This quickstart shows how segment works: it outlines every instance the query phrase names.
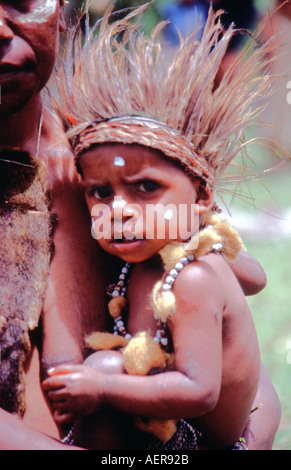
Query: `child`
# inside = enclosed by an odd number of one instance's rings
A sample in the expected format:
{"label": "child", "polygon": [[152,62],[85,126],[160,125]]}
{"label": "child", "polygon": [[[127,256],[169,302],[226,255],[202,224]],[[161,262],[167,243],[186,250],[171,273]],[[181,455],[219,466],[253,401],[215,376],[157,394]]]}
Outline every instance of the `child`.
{"label": "child", "polygon": [[[215,448],[229,448],[241,437],[250,415],[259,380],[260,356],[257,338],[251,315],[242,290],[227,261],[233,262],[242,247],[239,235],[215,214],[214,194],[218,178],[245,144],[243,138],[245,129],[258,112],[252,105],[269,90],[270,78],[265,72],[264,49],[259,48],[233,65],[215,90],[213,86],[219,66],[234,32],[233,26],[224,31],[218,17],[210,10],[201,41],[193,41],[195,32],[183,40],[170,68],[164,73],[160,51],[155,41],[156,29],[151,39],[145,39],[129,22],[130,17],[110,24],[105,19],[101,24],[98,38],[88,35],[83,48],[78,40],[67,53],[67,69],[60,79],[63,110],[86,191],[87,204],[94,221],[93,229],[102,249],[125,262],[118,281],[112,290],[108,309],[112,319],[114,333],[95,333],[87,339],[89,346],[99,351],[88,358],[83,366],[61,366],[50,371],[51,376],[42,383],[55,410],[55,419],[60,423],[70,423],[83,416],[90,416],[76,424],[75,442],[80,445],[85,433],[91,448],[196,449],[199,435]],[[148,206],[165,208],[162,219],[148,218]],[[101,442],[106,432],[104,423],[112,440],[108,448]],[[100,212],[102,212],[103,231],[97,229]],[[190,223],[193,210],[198,220],[197,225]],[[157,235],[162,221],[164,230],[162,238]],[[177,234],[173,237],[171,217]],[[109,237],[103,228],[109,225]],[[123,32],[123,42],[116,37]],[[186,208],[183,219],[179,213]]]}

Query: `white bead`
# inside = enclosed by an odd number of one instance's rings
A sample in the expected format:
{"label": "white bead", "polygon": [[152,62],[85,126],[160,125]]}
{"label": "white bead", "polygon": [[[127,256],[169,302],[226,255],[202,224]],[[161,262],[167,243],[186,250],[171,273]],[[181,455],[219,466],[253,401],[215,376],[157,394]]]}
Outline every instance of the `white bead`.
{"label": "white bead", "polygon": [[120,274],[119,278],[120,280],[124,280],[126,276],[124,275],[126,274]]}
{"label": "white bead", "polygon": [[161,338],[161,341],[160,341],[163,346],[167,346],[168,344],[168,339],[166,338]]}
{"label": "white bead", "polygon": [[121,273],[126,274],[128,273],[128,268],[125,266],[126,267],[122,268]]}
{"label": "white bead", "polygon": [[184,266],[181,262],[177,262],[179,263],[176,263],[175,267],[176,271],[180,271]]}
{"label": "white bead", "polygon": [[195,260],[195,255],[191,254],[188,256],[189,263],[190,262]]}
{"label": "white bead", "polygon": [[124,326],[124,324],[122,320],[120,320],[116,322],[117,327],[119,328]]}
{"label": "white bead", "polygon": [[184,265],[188,263],[188,259],[186,257],[182,257],[184,258],[181,258],[180,262]]}
{"label": "white bead", "polygon": [[162,289],[163,291],[167,291],[171,290],[171,286],[168,284],[163,284]]}
{"label": "white bead", "polygon": [[212,245],[212,249],[215,251],[219,251],[222,250],[223,246],[223,244],[221,243],[217,243]]}
{"label": "white bead", "polygon": [[131,337],[131,334],[127,333],[125,336],[125,339],[131,339],[132,335]]}
{"label": "white bead", "polygon": [[112,297],[118,297],[120,294],[118,290],[114,290],[112,293]]}
{"label": "white bead", "polygon": [[178,273],[175,269],[172,269],[169,273],[169,275],[175,279],[177,277]]}
{"label": "white bead", "polygon": [[172,285],[174,283],[175,279],[171,276],[167,276],[165,282],[170,285]]}

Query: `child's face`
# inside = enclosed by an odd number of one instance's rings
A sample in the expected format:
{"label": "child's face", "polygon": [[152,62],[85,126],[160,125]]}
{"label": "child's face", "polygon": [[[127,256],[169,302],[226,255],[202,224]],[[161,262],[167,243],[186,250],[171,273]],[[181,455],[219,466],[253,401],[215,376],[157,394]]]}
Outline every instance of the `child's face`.
{"label": "child's face", "polygon": [[197,204],[201,202],[199,198],[200,189],[200,180],[193,181],[184,173],[183,169],[177,166],[163,156],[159,151],[135,144],[129,145],[108,143],[96,147],[82,155],[80,161],[86,192],[87,204],[93,219],[95,215],[94,231],[95,236],[104,250],[129,262],[139,262],[150,258],[169,242],[174,240],[185,241],[199,229],[199,218]]}
{"label": "child's face", "polygon": [[62,0],[0,0],[0,78],[1,94],[0,117],[15,113],[22,107],[45,86],[52,72],[58,47],[58,33],[65,28],[63,17],[64,4]]}

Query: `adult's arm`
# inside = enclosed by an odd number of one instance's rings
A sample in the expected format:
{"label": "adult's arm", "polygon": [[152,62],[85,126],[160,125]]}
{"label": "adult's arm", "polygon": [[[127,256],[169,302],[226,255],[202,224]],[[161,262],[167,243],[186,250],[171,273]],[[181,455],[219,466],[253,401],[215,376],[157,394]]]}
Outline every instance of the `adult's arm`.
{"label": "adult's arm", "polygon": [[105,296],[105,287],[107,279],[106,269],[109,265],[103,259],[97,243],[91,236],[90,217],[85,202],[83,189],[75,169],[72,155],[57,154],[49,159],[47,163],[52,194],[52,212],[57,216],[57,223],[54,235],[54,254],[51,265],[42,317],[43,339],[41,360],[44,369],[61,363],[81,363],[84,358],[84,339],[85,335],[104,326]]}
{"label": "adult's arm", "polygon": [[19,419],[3,410],[0,408],[0,450],[85,450],[77,447],[66,445],[39,432],[28,426]]}

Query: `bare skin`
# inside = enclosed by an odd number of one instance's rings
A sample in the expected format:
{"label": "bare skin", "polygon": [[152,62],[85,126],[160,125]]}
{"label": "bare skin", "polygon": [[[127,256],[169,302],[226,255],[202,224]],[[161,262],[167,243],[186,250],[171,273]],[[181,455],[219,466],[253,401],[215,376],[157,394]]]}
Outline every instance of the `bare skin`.
{"label": "bare skin", "polygon": [[[169,324],[175,351],[177,369],[152,376],[136,376],[120,374],[120,365],[115,362],[116,371],[108,375],[97,363],[94,370],[86,365],[74,366],[61,366],[50,371],[51,377],[44,381],[43,386],[53,404],[55,420],[60,423],[71,422],[81,417],[96,413],[105,408],[113,409],[120,413],[141,415],[156,418],[194,418],[195,423],[211,445],[222,447],[231,445],[241,436],[247,424],[256,393],[260,375],[260,357],[256,334],[251,315],[242,290],[231,269],[221,255],[210,254],[184,268],[176,280],[174,291],[177,303],[177,311]],[[184,203],[187,196],[189,203],[199,203],[200,213],[206,212],[212,202],[212,197],[196,183],[192,184],[183,171],[161,157],[159,152],[138,146],[113,145],[107,144],[83,155],[81,162],[86,190],[87,203],[90,210],[100,202],[111,206],[114,196],[119,196],[128,204],[165,203]],[[128,292],[129,305],[128,330],[132,335],[141,330],[148,330],[155,334],[156,324],[149,306],[144,300],[149,296],[156,281],[162,277],[163,270],[155,255],[163,243],[159,240],[144,240],[138,245],[136,241],[123,243],[102,239],[99,244],[111,254],[116,254],[125,261],[135,262]],[[113,164],[116,154],[125,160],[124,167],[118,167]],[[122,222],[123,226],[128,219],[127,211]],[[183,178],[183,196],[180,190]]]}
{"label": "bare skin", "polygon": [[265,287],[267,283],[267,278],[265,272],[259,262],[246,252],[241,251],[238,255],[237,260],[231,264],[231,268],[237,278],[240,285],[245,295],[249,296],[257,294],[262,291]]}

